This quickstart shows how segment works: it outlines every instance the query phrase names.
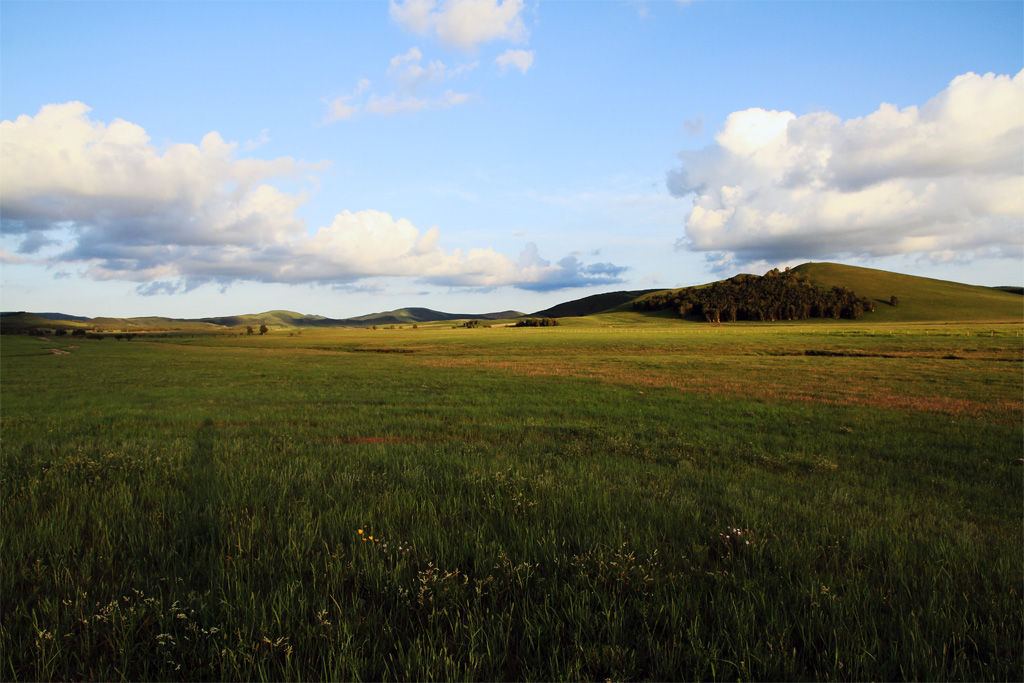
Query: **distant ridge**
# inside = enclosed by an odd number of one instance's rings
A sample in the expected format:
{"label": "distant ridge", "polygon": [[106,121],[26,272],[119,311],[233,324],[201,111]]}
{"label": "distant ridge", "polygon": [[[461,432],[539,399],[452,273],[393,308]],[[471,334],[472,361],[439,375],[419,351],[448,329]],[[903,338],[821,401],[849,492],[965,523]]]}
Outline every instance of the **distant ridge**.
{"label": "distant ridge", "polygon": [[235,330],[264,325],[271,329],[287,329],[303,327],[369,327],[375,325],[399,325],[469,319],[501,320],[522,317],[522,312],[506,311],[477,314],[456,314],[440,312],[425,308],[409,308],[346,319],[335,319],[283,310],[274,310],[261,313],[191,319],[178,319],[159,317],[119,318],[106,317],[92,318],[56,313],[39,314],[24,312],[0,313],[0,328],[7,333],[31,329],[48,329],[114,331]]}
{"label": "distant ridge", "polygon": [[435,322],[468,319],[478,319],[497,320],[521,317],[523,313],[516,311],[507,311],[479,314],[460,314],[446,313],[419,307],[412,307],[381,313],[370,314],[343,321],[350,324],[360,323],[364,325],[371,324],[408,324],[424,322]]}
{"label": "distant ridge", "polygon": [[[1015,286],[995,287],[976,286],[855,266],[823,262],[802,264],[793,270],[807,277],[812,284],[823,287],[845,287],[876,302],[876,311],[861,318],[866,322],[1024,322],[1024,288]],[[246,326],[275,329],[390,326],[461,320],[507,320],[524,317],[521,312],[512,310],[479,314],[447,313],[421,307],[412,307],[342,319],[282,310],[267,311],[263,313],[193,319],[175,319],[156,316],[132,318],[90,318],[60,313],[0,312],[0,330],[7,333],[36,329],[63,330],[95,330],[103,332],[165,331],[176,330],[244,332]],[[598,294],[567,302],[533,313],[530,317],[553,318],[582,317],[610,313],[621,316],[619,324],[636,319],[629,316],[669,316],[669,311],[644,313],[634,312],[632,302],[655,293],[678,292],[685,288],[620,291]],[[898,305],[890,304],[895,295]]]}
{"label": "distant ridge", "polygon": [[51,320],[64,321],[71,321],[86,322],[90,320],[88,317],[70,315],[59,313],[35,313],[35,315]]}

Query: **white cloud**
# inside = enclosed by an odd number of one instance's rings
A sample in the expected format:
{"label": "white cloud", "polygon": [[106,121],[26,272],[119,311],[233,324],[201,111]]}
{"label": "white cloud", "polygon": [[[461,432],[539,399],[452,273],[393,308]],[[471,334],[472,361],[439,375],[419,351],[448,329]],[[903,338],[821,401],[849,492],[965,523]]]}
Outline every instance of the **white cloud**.
{"label": "white cloud", "polygon": [[423,55],[417,47],[413,47],[407,53],[392,58],[386,75],[397,78],[404,90],[415,90],[425,83],[441,81],[445,76],[445,66],[438,60],[431,61],[425,68],[419,63]]}
{"label": "white cloud", "polygon": [[416,46],[405,53],[392,58],[385,74],[397,84],[396,90],[385,95],[373,93],[363,96],[370,90],[371,84],[368,79],[361,79],[354,92],[327,102],[329,108],[323,123],[352,119],[361,114],[388,116],[448,108],[468,103],[475,97],[448,89],[433,96],[419,96],[418,92],[445,81],[462,76],[477,67],[477,62],[463,64],[453,69],[448,68],[439,60],[431,61],[425,68],[421,63],[423,55]]}
{"label": "white cloud", "polygon": [[472,100],[473,96],[461,93],[457,93],[449,89],[436,98],[431,99],[393,93],[383,96],[372,95],[363,108],[364,113],[390,116],[402,113],[411,113],[420,111],[444,109],[466,103]]}
{"label": "white cloud", "polygon": [[967,259],[989,256],[1020,258],[1024,250],[1024,70],[1015,76],[971,73],[956,77],[945,90],[920,107],[897,108],[885,103],[868,116],[844,121],[828,111],[797,116],[793,113],[753,109],[732,113],[716,136],[716,144],[702,150],[681,152],[682,167],[668,173],[668,187],[677,196],[693,195],[693,207],[686,219],[686,234],[679,246],[709,253],[722,265],[850,256],[878,257],[915,252],[940,263],[953,252]]}
{"label": "white cloud", "polygon": [[65,104],[44,106],[35,117],[21,116],[15,121],[0,121],[0,172],[4,179],[1,191],[4,232],[38,240],[33,234],[69,224],[79,225],[79,249],[87,249],[96,233],[116,237],[125,245],[159,244],[171,233],[183,245],[220,245],[248,241],[275,240],[302,232],[304,225],[293,214],[305,197],[284,193],[263,181],[276,177],[302,177],[323,166],[282,158],[272,160],[234,159],[238,144],[225,142],[216,131],[206,135],[199,145],[173,144],[160,153],[140,126],[115,118],[109,125],[88,119],[89,107],[77,101]]}
{"label": "white cloud", "polygon": [[534,51],[520,50],[509,49],[494,60],[501,68],[503,73],[510,67],[518,69],[523,75],[532,66],[534,58]]}
{"label": "white cloud", "polygon": [[246,141],[244,148],[248,151],[252,151],[262,146],[270,141],[268,129],[263,128],[258,139],[253,140],[251,139]]}
{"label": "white cloud", "polygon": [[[207,282],[229,283],[237,281],[343,284],[387,276],[415,277],[434,284],[464,287],[515,286],[532,290],[617,283],[623,268],[609,264],[582,265],[572,256],[553,265],[541,258],[532,244],[517,261],[486,248],[446,251],[441,246],[438,226],[421,232],[408,221],[381,211],[342,212],[310,236],[296,214],[306,195],[286,193],[265,182],[273,178],[304,178],[324,166],[282,158],[268,161],[236,158],[237,144],[225,142],[216,132],[205,135],[200,145],[176,144],[162,150],[153,146],[143,128],[118,119],[109,124],[91,120],[83,103],[44,106],[36,116],[0,122],[0,176],[0,213],[4,237],[21,239],[20,253],[31,254],[56,243],[67,248],[54,255],[29,259],[0,249],[0,260],[9,264],[84,265],[86,276],[99,280],[122,280],[140,283],[140,294],[167,294],[191,289]],[[63,246],[49,235],[61,234]]]}
{"label": "white cloud", "polygon": [[521,18],[523,7],[523,0],[440,0],[406,0],[402,2],[390,0],[390,16],[403,29],[418,35],[435,35],[444,45],[457,47],[464,50],[472,50],[481,44],[497,40],[503,40],[518,43],[527,40],[528,32]]}
{"label": "white cloud", "polygon": [[348,95],[341,96],[327,102],[328,106],[328,112],[325,117],[323,123],[329,123],[340,120],[349,120],[358,115],[362,105],[358,101],[361,95],[370,88],[371,82],[364,78],[359,81],[356,88],[352,93]]}

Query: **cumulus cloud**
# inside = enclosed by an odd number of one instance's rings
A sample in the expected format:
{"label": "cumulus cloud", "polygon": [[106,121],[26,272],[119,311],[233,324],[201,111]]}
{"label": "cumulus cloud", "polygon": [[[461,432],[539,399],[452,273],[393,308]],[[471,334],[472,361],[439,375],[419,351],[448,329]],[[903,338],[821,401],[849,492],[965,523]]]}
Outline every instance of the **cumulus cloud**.
{"label": "cumulus cloud", "polygon": [[527,39],[528,32],[522,20],[523,0],[440,0],[406,0],[402,2],[390,0],[390,17],[403,29],[417,35],[436,36],[443,45],[471,51],[481,44],[497,40],[521,43]]}
{"label": "cumulus cloud", "polygon": [[509,49],[501,55],[495,60],[501,69],[502,74],[510,68],[518,69],[523,75],[532,66],[534,58],[534,51],[518,50]]}
{"label": "cumulus cloud", "polygon": [[217,133],[207,134],[199,145],[175,144],[161,150],[154,146],[141,127],[119,119],[107,124],[91,120],[83,103],[44,106],[36,116],[0,122],[0,136],[4,141],[0,155],[0,212],[4,236],[21,239],[20,253],[31,254],[55,245],[64,249],[56,254],[31,258],[0,251],[4,263],[83,264],[87,277],[137,282],[139,294],[150,295],[188,291],[211,281],[225,285],[238,281],[343,285],[386,276],[410,277],[443,286],[548,289],[616,283],[623,268],[608,264],[585,265],[570,257],[552,265],[531,244],[516,261],[487,248],[447,251],[441,247],[438,226],[421,231],[407,221],[377,210],[343,211],[310,235],[296,213],[307,195],[286,193],[266,181],[278,178],[314,179],[308,175],[324,166],[282,158],[268,161],[236,158],[237,145],[225,142]]}
{"label": "cumulus cloud", "polygon": [[25,235],[21,250],[31,252],[48,240],[40,234],[73,224],[77,229],[77,243],[68,257],[92,258],[101,249],[111,256],[133,256],[160,248],[171,234],[176,244],[196,248],[281,240],[302,232],[304,226],[294,212],[306,197],[285,193],[263,181],[273,178],[302,178],[323,166],[281,157],[270,161],[234,158],[238,145],[225,142],[216,131],[206,135],[199,145],[175,144],[159,152],[141,127],[116,118],[110,125],[88,119],[89,107],[77,101],[65,104],[44,106],[34,118],[23,114],[14,121],[0,121],[0,172],[5,180],[0,193],[4,234]]}
{"label": "cumulus cloud", "polygon": [[668,173],[667,186],[675,196],[693,196],[693,206],[686,219],[686,237],[679,239],[678,247],[710,253],[709,259],[724,266],[798,259],[855,256],[876,257],[916,253],[939,262],[957,253],[963,260],[987,256],[1021,258],[1024,246],[1024,70],[1015,76],[967,73],[954,79],[944,91],[919,107],[898,108],[886,103],[866,117],[845,120],[827,111],[798,116],[788,111],[745,110],[731,114],[709,148],[680,152],[681,166]]}

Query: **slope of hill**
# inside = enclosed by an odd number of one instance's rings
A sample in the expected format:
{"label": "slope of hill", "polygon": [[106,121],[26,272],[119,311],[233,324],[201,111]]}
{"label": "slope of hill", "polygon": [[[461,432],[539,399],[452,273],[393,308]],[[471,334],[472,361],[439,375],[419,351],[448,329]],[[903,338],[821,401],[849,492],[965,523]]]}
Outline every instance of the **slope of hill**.
{"label": "slope of hill", "polygon": [[[982,287],[867,268],[830,263],[806,263],[793,269],[815,285],[826,288],[844,287],[875,302],[877,311],[863,315],[864,322],[958,322],[991,321],[1024,322],[1024,298],[1019,287]],[[102,331],[223,330],[229,328],[266,325],[273,330],[300,327],[360,327],[396,325],[476,319],[487,320],[505,320],[524,317],[518,310],[476,314],[453,314],[420,307],[412,307],[344,319],[337,319],[282,310],[272,310],[264,313],[194,319],[177,319],[158,317],[121,318],[89,318],[58,313],[9,312],[0,314],[0,327],[6,334],[35,329],[96,329]],[[617,325],[640,317],[677,318],[673,311],[634,312],[633,302],[686,289],[703,289],[715,283],[680,289],[619,291],[593,295],[564,303],[533,313],[531,317],[552,318],[573,318],[610,314]],[[893,295],[899,300],[896,306],[889,304]]]}
{"label": "slope of hill", "polygon": [[[248,314],[228,316],[201,318],[198,322],[205,322],[225,327],[254,326],[265,324],[269,327],[285,327],[296,326],[296,321],[305,321],[308,317],[295,312],[280,310],[274,310],[256,314]],[[316,319],[321,318],[317,315]]]}
{"label": "slope of hill", "polygon": [[563,303],[532,314],[531,317],[550,317],[554,318],[587,316],[607,311],[628,303],[641,296],[662,290],[648,289],[650,290],[619,291],[593,295],[584,298]]}
{"label": "slope of hill", "polygon": [[38,329],[47,329],[51,330],[62,329],[75,329],[81,325],[76,322],[60,319],[47,318],[34,313],[24,312],[11,312],[0,315],[0,330],[6,333],[17,333],[25,330]]}
{"label": "slope of hill", "polygon": [[89,317],[69,315],[61,313],[35,313],[35,315],[51,320],[58,321],[64,321],[87,322],[91,319],[87,318]]}
{"label": "slope of hill", "polygon": [[[976,286],[867,268],[830,263],[805,263],[793,269],[797,272],[806,275],[813,284],[826,287],[845,286],[858,294],[877,301],[876,313],[865,315],[864,321],[887,322],[966,321],[1007,321],[1024,320],[1024,301],[1021,296],[989,287]],[[895,307],[889,303],[892,296],[897,296],[898,303]]]}
{"label": "slope of hill", "polygon": [[368,327],[374,325],[398,325],[468,319],[500,320],[521,317],[522,313],[515,311],[507,311],[478,314],[451,314],[424,308],[409,308],[388,312],[371,314],[349,319],[335,319],[283,310],[274,310],[261,313],[193,319],[177,319],[158,317],[118,318],[109,317],[89,318],[58,313],[40,314],[21,312],[3,313],[0,317],[0,325],[5,333],[16,333],[33,329],[79,329],[109,331],[223,330],[250,326],[256,328],[264,324],[271,329],[288,329],[298,327]]}
{"label": "slope of hill", "polygon": [[523,313],[516,311],[507,311],[477,314],[455,314],[442,312],[420,307],[411,307],[392,311],[368,314],[343,321],[352,324],[406,324],[471,319],[482,319],[495,320],[521,317]]}

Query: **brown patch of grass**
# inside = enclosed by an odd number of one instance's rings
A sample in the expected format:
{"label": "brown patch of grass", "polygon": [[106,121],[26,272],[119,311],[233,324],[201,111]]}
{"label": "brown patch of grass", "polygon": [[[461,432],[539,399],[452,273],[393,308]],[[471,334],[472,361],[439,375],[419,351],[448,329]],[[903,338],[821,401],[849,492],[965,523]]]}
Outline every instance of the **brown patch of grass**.
{"label": "brown patch of grass", "polygon": [[426,361],[426,365],[437,367],[483,366],[525,376],[588,377],[601,381],[639,388],[668,388],[713,395],[742,396],[776,402],[801,401],[907,411],[933,412],[956,417],[977,417],[1003,421],[1020,420],[1024,412],[1024,400],[1003,398],[980,400],[943,394],[909,394],[884,384],[888,379],[874,373],[866,378],[860,367],[852,366],[823,370],[819,368],[788,368],[784,371],[775,363],[728,362],[729,359],[701,360],[690,363],[680,362],[655,368],[597,364],[587,364],[576,359],[572,361],[494,361],[478,359],[445,358]]}

